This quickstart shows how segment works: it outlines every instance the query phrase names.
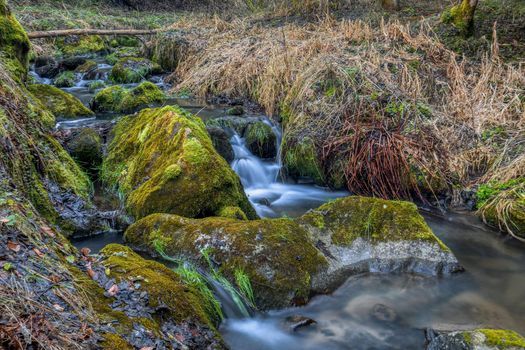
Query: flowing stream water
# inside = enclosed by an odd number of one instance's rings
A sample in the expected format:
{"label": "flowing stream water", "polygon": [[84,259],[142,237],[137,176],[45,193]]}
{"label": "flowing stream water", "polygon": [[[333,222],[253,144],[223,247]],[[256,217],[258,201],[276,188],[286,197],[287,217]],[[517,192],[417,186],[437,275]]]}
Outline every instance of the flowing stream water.
{"label": "flowing stream water", "polygon": [[[251,317],[240,311],[228,292],[210,278],[210,283],[222,305],[227,317],[219,329],[226,341],[233,350],[286,349],[290,350],[327,349],[423,349],[425,342],[424,329],[452,330],[488,327],[513,329],[525,335],[525,249],[517,243],[502,237],[482,226],[478,219],[468,214],[450,214],[444,217],[424,212],[425,219],[438,237],[451,248],[467,271],[449,277],[433,278],[411,275],[362,274],[352,277],[333,294],[315,297],[307,306],[255,314]],[[309,184],[298,184],[281,177],[280,156],[273,160],[262,160],[248,150],[242,137],[234,132],[231,141],[235,156],[231,166],[239,176],[249,198],[261,217],[298,216],[328,200],[347,195],[346,191],[335,192]],[[227,106],[213,106],[187,99],[169,99],[166,104],[176,103],[205,119],[225,116]],[[89,247],[95,253],[108,243],[123,243],[122,235],[114,231],[74,243],[79,247]],[[93,126],[116,116],[99,115],[95,117],[57,123],[57,128],[72,128]],[[81,80],[76,86],[65,90],[75,95],[88,104],[94,93],[87,88],[88,82]],[[316,324],[293,331],[286,319],[298,315],[314,319]],[[280,145],[281,130],[264,116],[256,116],[271,126]],[[33,74],[37,82],[49,84],[50,80],[41,78]],[[98,67],[104,72],[111,68],[101,62]],[[155,83],[164,86],[160,78]]]}

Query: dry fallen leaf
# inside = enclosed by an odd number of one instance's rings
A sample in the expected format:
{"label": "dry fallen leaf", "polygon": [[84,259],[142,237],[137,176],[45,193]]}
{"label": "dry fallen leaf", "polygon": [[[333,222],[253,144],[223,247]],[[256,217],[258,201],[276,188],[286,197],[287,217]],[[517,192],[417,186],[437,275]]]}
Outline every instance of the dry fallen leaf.
{"label": "dry fallen leaf", "polygon": [[50,279],[53,283],[57,283],[61,281],[61,277],[60,277],[56,275],[52,275],[51,274]]}
{"label": "dry fallen leaf", "polygon": [[9,249],[15,252],[19,252],[20,250],[20,245],[17,243],[10,241],[8,241],[7,245]]}
{"label": "dry fallen leaf", "polygon": [[60,312],[64,311],[64,308],[58,304],[54,304],[53,307],[55,310]]}
{"label": "dry fallen leaf", "polygon": [[47,226],[41,226],[41,228],[45,233],[51,237],[55,237],[55,233],[54,233],[53,229]]}
{"label": "dry fallen leaf", "polygon": [[151,347],[143,347],[139,350],[152,350],[155,348]]}
{"label": "dry fallen leaf", "polygon": [[0,218],[0,223],[3,223],[4,224],[9,222],[10,220],[8,218],[2,217],[4,218]]}
{"label": "dry fallen leaf", "polygon": [[42,257],[45,255],[45,254],[40,251],[39,249],[35,248],[33,248],[33,250],[37,256]]}
{"label": "dry fallen leaf", "polygon": [[108,293],[110,296],[114,296],[118,293],[119,289],[117,285],[115,284],[109,288]]}
{"label": "dry fallen leaf", "polygon": [[96,273],[93,269],[89,268],[88,267],[87,272],[88,274],[91,279],[94,279],[96,275]]}
{"label": "dry fallen leaf", "polygon": [[85,247],[81,249],[80,250],[81,254],[86,257],[89,256],[89,255],[91,251],[91,249],[86,247]]}

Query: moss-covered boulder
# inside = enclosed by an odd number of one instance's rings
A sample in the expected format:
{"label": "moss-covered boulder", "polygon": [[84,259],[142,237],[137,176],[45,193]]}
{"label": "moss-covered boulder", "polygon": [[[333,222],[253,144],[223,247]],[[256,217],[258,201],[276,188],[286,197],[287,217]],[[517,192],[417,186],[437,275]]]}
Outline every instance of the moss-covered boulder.
{"label": "moss-covered boulder", "polygon": [[304,303],[310,295],[310,283],[314,275],[327,265],[325,258],[310,242],[306,231],[289,219],[269,219],[246,221],[221,218],[189,219],[174,215],[162,214],[154,214],[139,221],[127,230],[125,236],[127,241],[141,249],[155,252],[155,247],[160,244],[169,255],[192,261],[205,268],[207,263],[201,251],[206,250],[209,257],[220,266],[220,272],[235,282],[235,271],[242,271],[248,275],[254,288],[256,304],[262,308],[272,308]]}
{"label": "moss-covered boulder", "polygon": [[75,86],[78,80],[78,78],[73,71],[66,71],[61,73],[54,79],[54,85],[57,87],[64,88],[71,87]]}
{"label": "moss-covered boulder", "polygon": [[94,70],[97,69],[98,65],[94,60],[87,60],[82,64],[75,68],[75,72],[85,74]]}
{"label": "moss-covered boulder", "polygon": [[324,253],[329,256],[330,266],[327,273],[319,275],[317,280],[313,281],[313,288],[318,291],[331,290],[346,280],[350,274],[360,271],[391,272],[408,272],[429,275],[449,274],[463,270],[448,247],[435,236],[413,203],[401,201],[391,201],[368,197],[352,196],[335,200],[310,211],[296,220],[302,226],[309,232],[316,246],[324,248]]}
{"label": "moss-covered boulder", "polygon": [[155,67],[153,63],[147,59],[143,58],[126,57],[118,60],[115,64],[112,69],[109,77],[113,82],[118,83],[137,83],[143,80],[152,73]]}
{"label": "moss-covered boulder", "polygon": [[114,65],[121,59],[124,58],[132,58],[139,57],[140,55],[140,49],[137,47],[120,47],[113,49],[111,53],[105,57],[106,60],[109,64]]}
{"label": "moss-covered boulder", "polygon": [[217,215],[224,207],[239,206],[249,218],[257,217],[244,192],[239,179],[223,158],[217,154],[201,120],[197,117],[175,106],[168,106],[163,108],[142,110],[138,115],[124,117],[114,128],[114,138],[108,149],[108,155],[103,164],[102,177],[108,184],[117,186],[126,197],[126,206],[130,213],[139,218],[155,213],[172,213],[188,217],[203,217]]}
{"label": "moss-covered boulder", "polygon": [[144,82],[132,89],[127,89],[117,85],[108,87],[100,91],[95,95],[91,104],[91,108],[97,112],[105,112],[128,113],[134,112],[146,107],[150,107],[156,103],[161,103],[166,97],[163,91],[157,86],[150,82]]}
{"label": "moss-covered boulder", "polygon": [[73,119],[83,117],[88,117],[94,115],[92,111],[82,104],[82,102],[72,95],[53,86],[42,84],[34,84],[28,86],[28,90],[45,106],[58,118]]}
{"label": "moss-covered boulder", "polygon": [[101,137],[94,129],[84,128],[70,139],[67,141],[66,146],[69,152],[78,163],[88,174],[93,175],[97,173],[98,169],[102,162],[103,152],[103,146]]}
{"label": "moss-covered boulder", "polygon": [[251,280],[257,305],[262,308],[280,307],[305,302],[314,294],[332,292],[351,275],[366,272],[402,272],[429,275],[446,274],[462,270],[457,260],[447,247],[434,235],[412,203],[361,197],[347,197],[324,205],[297,219],[270,219],[246,221],[226,218],[187,219],[174,215],[156,214],[143,218],[128,228],[124,236],[128,242],[139,249],[155,254],[159,247],[168,255],[197,262],[205,269],[208,259],[218,264],[221,272],[234,283],[236,270],[244,271]]}
{"label": "moss-covered boulder", "polygon": [[248,125],[244,137],[245,135],[246,144],[252,153],[261,158],[275,158],[277,154],[276,136],[273,131],[271,127],[267,124],[261,121]]}
{"label": "moss-covered boulder", "polygon": [[477,203],[478,213],[487,224],[499,228],[501,231],[506,232],[517,238],[525,239],[525,177],[518,177],[505,182],[498,182],[494,181],[484,184],[479,187],[476,195],[477,199]]}
{"label": "moss-covered boulder", "polygon": [[456,349],[471,350],[481,349],[486,350],[500,350],[507,349],[511,350],[525,349],[525,339],[520,335],[512,330],[494,329],[478,329],[470,331],[462,331],[450,332],[434,335],[426,350]]}

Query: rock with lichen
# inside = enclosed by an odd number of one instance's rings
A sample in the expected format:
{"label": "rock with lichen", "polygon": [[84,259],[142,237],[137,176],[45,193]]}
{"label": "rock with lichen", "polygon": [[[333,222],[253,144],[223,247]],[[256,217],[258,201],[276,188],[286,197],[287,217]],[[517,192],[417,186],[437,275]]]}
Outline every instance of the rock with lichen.
{"label": "rock with lichen", "polygon": [[232,206],[240,208],[252,220],[256,215],[245,194],[239,179],[227,163],[215,150],[202,121],[197,117],[175,106],[168,106],[162,108],[142,110],[139,114],[128,116],[120,120],[114,130],[114,138],[108,149],[108,155],[102,166],[102,177],[108,184],[117,188],[126,197],[126,207],[133,216],[140,218],[155,213],[170,213],[188,217],[202,217],[218,215],[223,208]]}
{"label": "rock with lichen", "polygon": [[506,349],[511,350],[525,349],[525,339],[520,335],[512,330],[494,329],[477,329],[469,331],[464,331],[444,332],[437,334],[433,330],[427,331],[427,338],[430,338],[427,346],[427,350],[457,349],[458,350],[502,350]]}

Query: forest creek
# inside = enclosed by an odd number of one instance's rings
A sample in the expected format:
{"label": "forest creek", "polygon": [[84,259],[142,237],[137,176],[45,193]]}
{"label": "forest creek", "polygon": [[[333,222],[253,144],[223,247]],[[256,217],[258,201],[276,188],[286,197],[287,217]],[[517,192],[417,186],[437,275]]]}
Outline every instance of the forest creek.
{"label": "forest creek", "polygon": [[81,0],[68,3],[54,0],[0,0],[0,349],[171,349],[294,350],[393,349],[468,350],[525,349],[525,15],[524,0],[292,0],[148,0]]}

